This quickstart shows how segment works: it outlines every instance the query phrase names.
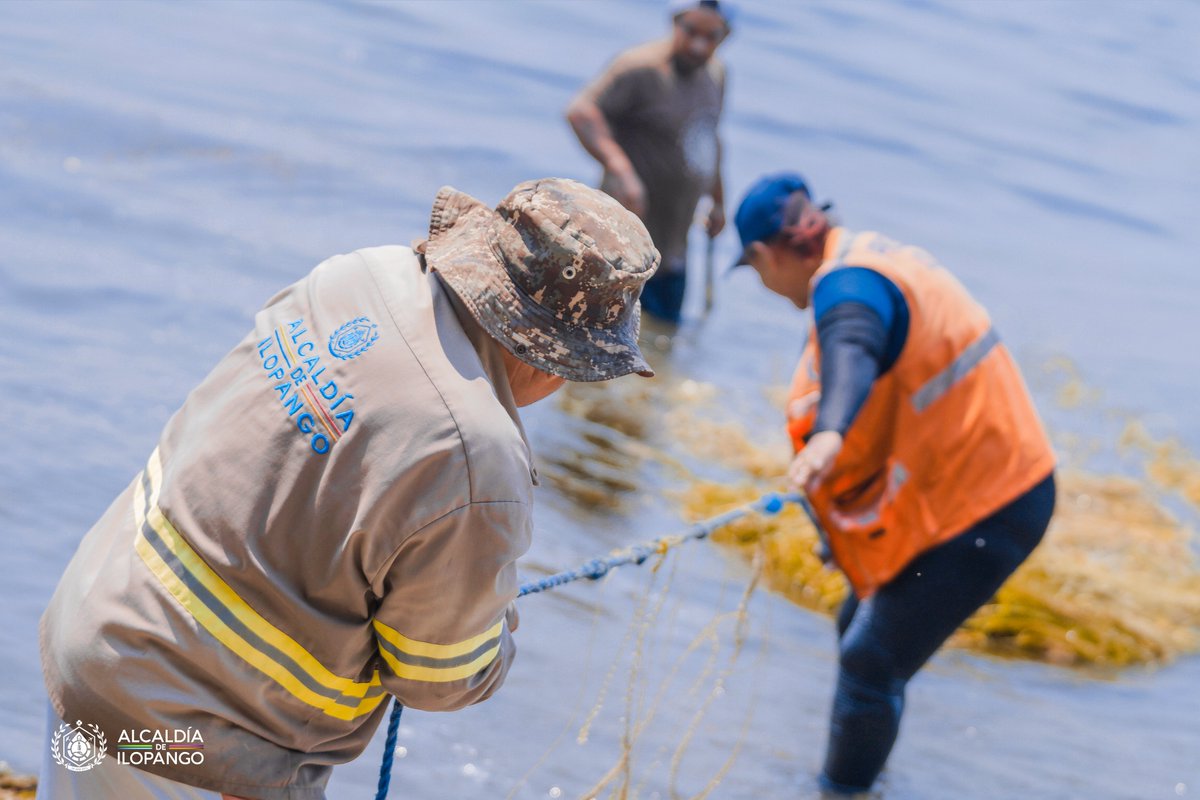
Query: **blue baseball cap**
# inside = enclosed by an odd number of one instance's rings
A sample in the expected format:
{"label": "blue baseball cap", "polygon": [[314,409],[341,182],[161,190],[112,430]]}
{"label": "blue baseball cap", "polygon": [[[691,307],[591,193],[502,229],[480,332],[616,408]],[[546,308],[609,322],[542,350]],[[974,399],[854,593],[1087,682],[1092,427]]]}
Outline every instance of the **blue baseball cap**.
{"label": "blue baseball cap", "polygon": [[734,266],[746,264],[746,250],[753,242],[769,240],[782,229],[787,201],[794,192],[801,191],[811,200],[811,193],[806,182],[799,174],[792,172],[784,172],[761,177],[745,194],[735,215],[735,224],[744,250]]}

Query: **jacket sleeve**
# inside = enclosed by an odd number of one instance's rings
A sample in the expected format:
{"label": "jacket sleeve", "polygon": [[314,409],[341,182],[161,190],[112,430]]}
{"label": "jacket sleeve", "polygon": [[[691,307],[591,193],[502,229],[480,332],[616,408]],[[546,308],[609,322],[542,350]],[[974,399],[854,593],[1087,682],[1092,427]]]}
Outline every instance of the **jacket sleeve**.
{"label": "jacket sleeve", "polygon": [[844,435],[865,402],[881,369],[888,333],[877,313],[868,306],[852,301],[845,301],[831,308],[817,324],[822,359],[821,394],[816,419],[812,428],[813,433],[832,430]]}
{"label": "jacket sleeve", "polygon": [[409,536],[397,551],[382,577],[382,598],[373,621],[377,646],[384,666],[380,669],[383,685],[404,705],[427,711],[451,711],[486,699],[502,684],[516,652],[510,630],[515,627],[516,561],[529,546],[531,531],[529,506],[519,501],[475,502],[454,510]]}
{"label": "jacket sleeve", "polygon": [[876,379],[892,367],[907,336],[908,317],[907,306],[899,289],[883,275],[869,268],[850,266],[831,271],[816,287],[812,304],[821,354],[821,398],[813,432],[832,430],[844,434],[864,404]]}

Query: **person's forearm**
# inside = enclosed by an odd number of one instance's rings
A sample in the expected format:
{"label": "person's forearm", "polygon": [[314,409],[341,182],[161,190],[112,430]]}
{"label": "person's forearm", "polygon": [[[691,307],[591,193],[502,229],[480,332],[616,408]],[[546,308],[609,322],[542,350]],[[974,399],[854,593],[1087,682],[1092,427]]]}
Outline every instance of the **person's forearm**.
{"label": "person's forearm", "polygon": [[724,194],[722,172],[722,153],[723,147],[719,136],[717,139],[717,153],[715,175],[712,186],[710,190],[710,196],[714,204],[724,206]]}
{"label": "person's forearm", "polygon": [[633,168],[626,153],[616,141],[607,122],[599,108],[592,102],[585,100],[576,100],[567,111],[567,119],[581,144],[588,153],[608,171],[614,173],[622,173]]}
{"label": "person's forearm", "polygon": [[821,397],[812,433],[832,430],[844,435],[864,404],[880,371],[887,340],[887,332],[879,316],[862,304],[849,302],[834,306],[817,327],[821,352]]}

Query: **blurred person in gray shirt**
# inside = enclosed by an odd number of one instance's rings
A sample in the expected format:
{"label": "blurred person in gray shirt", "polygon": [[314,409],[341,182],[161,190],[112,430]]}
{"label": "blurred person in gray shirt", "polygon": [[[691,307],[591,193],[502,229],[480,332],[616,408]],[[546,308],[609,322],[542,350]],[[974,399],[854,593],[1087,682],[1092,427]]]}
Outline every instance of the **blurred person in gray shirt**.
{"label": "blurred person in gray shirt", "polygon": [[723,107],[726,78],[724,66],[714,55],[731,31],[733,10],[726,0],[672,0],[668,5],[672,20],[671,36],[631,48],[618,55],[599,76],[576,96],[565,113],[582,146],[603,168],[601,188],[641,218],[662,255],[662,266],[643,290],[642,307],[659,320],[680,323],[687,275],[687,236],[701,198],[708,195],[713,200],[705,224],[709,238],[717,236],[725,225],[720,141],[717,128]]}

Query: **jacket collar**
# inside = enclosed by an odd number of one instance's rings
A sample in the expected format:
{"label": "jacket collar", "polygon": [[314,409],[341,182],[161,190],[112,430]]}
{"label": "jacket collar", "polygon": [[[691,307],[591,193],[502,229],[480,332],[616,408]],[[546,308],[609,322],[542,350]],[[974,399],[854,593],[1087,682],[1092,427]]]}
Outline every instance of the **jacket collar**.
{"label": "jacket collar", "polygon": [[840,226],[832,227],[826,238],[821,264],[809,279],[808,286],[808,295],[811,309],[811,300],[818,282],[828,273],[842,264],[854,241],[856,234]]}
{"label": "jacket collar", "polygon": [[435,314],[439,305],[448,305],[475,351],[497,399],[512,419],[525,446],[531,467],[531,475],[534,485],[539,485],[537,470],[533,466],[533,456],[508,379],[500,346],[479,324],[455,292],[445,284],[440,274],[433,270],[427,270],[426,275],[434,301]]}
{"label": "jacket collar", "polygon": [[822,263],[817,273],[819,275],[829,271],[841,262],[848,253],[856,235],[844,227],[837,226],[831,229],[826,239]]}

